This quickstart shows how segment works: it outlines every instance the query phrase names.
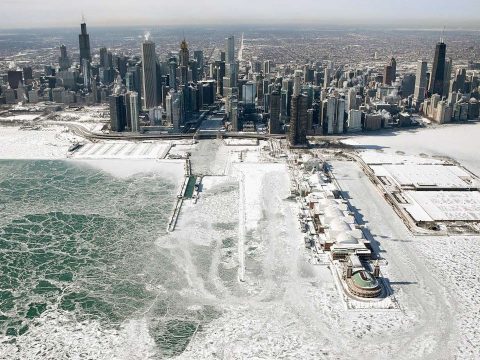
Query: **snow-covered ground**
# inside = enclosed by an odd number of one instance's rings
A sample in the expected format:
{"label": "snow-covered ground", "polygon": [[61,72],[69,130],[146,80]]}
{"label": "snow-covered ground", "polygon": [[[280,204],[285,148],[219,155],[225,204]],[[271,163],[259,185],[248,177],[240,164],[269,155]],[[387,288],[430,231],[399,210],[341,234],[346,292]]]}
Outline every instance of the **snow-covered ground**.
{"label": "snow-covered ground", "polygon": [[[263,163],[261,150],[245,152],[244,158],[251,157],[252,161],[242,161],[231,152],[217,145],[208,157],[216,162],[208,167],[210,171],[220,170],[225,179],[235,178],[239,181],[238,202],[233,204],[241,211],[245,211],[244,218],[225,211],[230,206],[223,204],[213,214],[216,221],[238,220],[238,235],[246,242],[232,251],[238,265],[245,264],[244,282],[239,286],[247,293],[225,295],[222,316],[198,332],[181,358],[302,358],[306,359],[327,358],[337,359],[348,358],[353,349],[374,359],[383,359],[387,356],[396,359],[426,358],[443,359],[457,358],[474,359],[480,357],[480,345],[478,341],[479,305],[476,294],[480,293],[479,273],[478,269],[480,238],[416,237],[411,234],[375,187],[354,162],[334,162],[334,172],[357,212],[358,219],[366,224],[385,263],[381,270],[393,289],[400,310],[347,310],[342,300],[343,294],[335,284],[333,276],[327,267],[310,265],[308,255],[303,248],[302,235],[298,228],[296,204],[285,200],[289,194],[289,181],[284,164]],[[417,151],[412,151],[406,139],[402,147],[389,149],[391,153],[410,153],[416,155],[422,154],[420,139]],[[470,164],[475,164],[475,159],[471,155]],[[440,151],[431,155],[446,155]],[[239,251],[245,251],[243,261]],[[464,145],[473,149],[474,143]]]}
{"label": "snow-covered ground", "polygon": [[[173,152],[192,152],[192,168],[195,175],[206,175],[197,204],[188,203],[183,208],[175,231],[157,240],[158,246],[172,255],[183,268],[188,284],[183,290],[185,297],[197,302],[213,306],[218,312],[216,318],[202,325],[178,359],[275,359],[280,358],[323,359],[344,359],[361,354],[372,359],[452,359],[480,359],[479,310],[480,279],[478,267],[480,263],[480,238],[416,237],[412,235],[355,162],[333,162],[333,171],[357,212],[358,219],[366,223],[375,240],[374,244],[388,265],[382,267],[382,273],[389,281],[399,305],[399,310],[347,310],[343,299],[343,292],[336,286],[332,272],[327,266],[311,264],[297,219],[298,207],[296,202],[289,200],[290,181],[286,163],[274,163],[267,159],[263,141],[257,146],[228,146],[219,139],[171,148]],[[480,174],[478,155],[479,124],[458,125],[372,136],[363,135],[353,138],[358,144],[395,154],[400,151],[408,155],[428,154],[453,157],[471,170]],[[101,332],[96,326],[83,329],[81,325],[71,331],[86,335],[71,338],[87,349],[84,357],[98,357],[104,347],[115,348],[111,358],[145,358],[151,353],[152,337],[138,318],[134,323],[126,324],[116,333],[93,339],[88,334]],[[37,140],[34,135],[22,139],[23,132],[0,127],[0,157],[7,158],[33,157],[31,150],[24,150],[25,144],[35,144],[35,153],[53,156],[65,152],[70,144],[56,132],[29,131],[24,133],[42,134]],[[88,160],[89,166],[98,166],[116,176],[129,176],[131,170],[138,173],[151,166],[167,174],[170,161],[149,161],[139,165],[140,160]],[[181,177],[181,167],[178,161],[171,175]],[[132,335],[137,330],[140,336]]]}
{"label": "snow-covered ground", "polygon": [[354,162],[333,162],[333,171],[344,192],[350,197],[350,201],[358,211],[357,217],[365,222],[377,242],[381,256],[387,260],[388,264],[382,271],[389,281],[395,293],[408,325],[401,333],[390,332],[384,333],[384,339],[389,342],[390,354],[395,358],[429,358],[448,359],[452,358],[473,359],[480,357],[480,344],[477,327],[479,320],[479,299],[474,294],[480,293],[480,288],[478,264],[480,263],[480,238],[476,237],[461,238],[413,236],[383,198],[375,187]]}
{"label": "snow-covered ground", "polygon": [[18,127],[10,127],[0,126],[0,159],[57,159],[66,158],[70,146],[74,143],[83,139],[76,136],[63,126],[55,126],[43,127],[39,130],[22,130]]}
{"label": "snow-covered ground", "polygon": [[415,155],[426,154],[436,156],[444,156],[453,158],[461,163],[479,176],[480,176],[480,165],[479,156],[480,122],[473,122],[466,124],[446,124],[441,126],[429,127],[424,129],[400,130],[393,132],[384,132],[358,135],[350,138],[350,142],[360,144],[363,148],[380,149],[389,153],[394,153],[397,151],[401,151],[408,155]]}
{"label": "snow-covered ground", "polygon": [[109,110],[108,106],[101,105],[97,106],[84,107],[82,110],[76,111],[71,109],[67,109],[63,111],[55,113],[57,120],[64,121],[68,121],[84,123],[99,122],[109,122]]}
{"label": "snow-covered ground", "polygon": [[88,143],[81,148],[74,152],[73,157],[77,159],[141,159],[163,159],[167,154],[171,146],[170,142],[152,141],[139,142],[121,141],[102,141],[104,142]]}
{"label": "snow-covered ground", "polygon": [[[234,281],[229,285],[221,282],[217,265],[212,265],[208,276],[201,277],[198,286],[202,289],[212,289],[210,283],[223,284],[217,290],[209,293],[209,298],[215,298],[215,304],[222,309],[222,315],[198,332],[179,359],[200,359],[223,358],[235,359],[252,358],[262,359],[293,358],[311,359],[324,358],[338,359],[347,357],[352,348],[361,353],[369,352],[371,358],[383,358],[385,352],[401,352],[408,339],[395,342],[414,322],[415,314],[394,310],[362,310],[348,311],[343,300],[344,293],[337,287],[332,273],[328,267],[311,264],[309,252],[305,250],[297,218],[298,208],[297,203],[288,199],[290,192],[290,182],[286,165],[257,161],[241,162],[234,152],[225,154],[220,146],[217,154],[224,154],[223,159],[228,165],[218,171],[230,170],[225,176],[215,178],[214,184],[208,180],[197,204],[197,211],[192,207],[181,215],[179,223],[180,233],[187,231],[186,221],[197,224],[195,238],[181,237],[186,247],[193,241],[219,242],[223,235],[207,230],[215,227],[212,223],[226,226],[223,236],[238,236],[239,244],[219,252],[220,262],[235,268],[240,267],[237,277],[242,274],[241,265],[245,266],[242,282]],[[232,197],[217,196],[231,185]],[[213,207],[204,208],[207,201],[212,201],[213,192],[217,195]],[[253,158],[261,159],[261,149],[249,150],[258,153]]]}
{"label": "snow-covered ground", "polygon": [[[47,126],[41,125],[39,130],[27,129],[22,129],[18,126],[0,126],[0,159],[63,159],[68,158],[83,159],[163,159],[173,149],[172,153],[178,153],[184,156],[194,147],[189,141],[120,141],[110,140],[91,142],[80,137],[71,132],[65,125],[54,125],[49,121]],[[69,147],[78,141],[85,144],[73,153],[69,153]],[[98,127],[94,122],[93,127]]]}
{"label": "snow-covered ground", "polygon": [[172,179],[174,183],[183,182],[185,171],[185,162],[181,160],[167,160],[137,159],[133,160],[123,159],[87,159],[85,160],[69,160],[76,164],[92,167],[108,173],[115,177],[122,178],[127,178],[141,173],[154,175],[168,179]]}
{"label": "snow-covered ground", "polygon": [[226,145],[237,146],[254,146],[258,145],[258,140],[256,139],[249,139],[229,138],[225,138],[224,141]]}
{"label": "snow-covered ground", "polygon": [[37,114],[20,114],[18,115],[12,115],[8,116],[0,117],[0,122],[2,123],[27,122],[27,123],[41,117],[41,115]]}

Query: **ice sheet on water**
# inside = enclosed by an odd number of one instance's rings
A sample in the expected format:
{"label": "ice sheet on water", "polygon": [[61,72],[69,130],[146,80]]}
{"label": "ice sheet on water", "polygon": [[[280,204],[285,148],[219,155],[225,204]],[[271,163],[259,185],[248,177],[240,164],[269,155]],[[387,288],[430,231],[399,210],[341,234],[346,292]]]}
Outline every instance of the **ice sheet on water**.
{"label": "ice sheet on water", "polygon": [[[92,352],[94,358],[109,358],[119,342],[117,331],[134,319],[146,319],[148,332],[156,345],[156,352],[172,355],[182,351],[198,326],[216,316],[217,312],[200,301],[193,302],[183,298],[181,290],[188,286],[181,264],[176,264],[172,254],[157,247],[154,240],[166,235],[166,225],[178,190],[175,183],[153,173],[143,172],[127,178],[118,178],[91,167],[79,166],[75,162],[53,161],[0,161],[0,203],[4,205],[3,215],[0,220],[0,239],[1,303],[0,332],[7,338],[15,337],[14,343],[26,345],[17,349],[19,358],[35,357],[32,349],[37,349],[42,354],[72,355]],[[3,355],[9,353],[10,346],[5,341],[0,345]],[[201,307],[196,311],[186,309],[193,303]],[[79,335],[71,337],[72,332]]]}

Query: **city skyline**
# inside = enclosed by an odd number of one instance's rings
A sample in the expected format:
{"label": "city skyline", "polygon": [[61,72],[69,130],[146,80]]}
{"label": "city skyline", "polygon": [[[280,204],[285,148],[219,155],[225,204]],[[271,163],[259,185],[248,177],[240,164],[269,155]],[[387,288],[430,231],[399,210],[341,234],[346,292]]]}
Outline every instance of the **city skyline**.
{"label": "city skyline", "polygon": [[480,308],[480,165],[477,142],[480,137],[480,21],[472,20],[480,8],[473,0],[422,2],[410,0],[276,1],[183,0],[179,2],[151,0],[83,1],[68,4],[63,0],[1,0],[0,49],[0,326],[0,359],[213,359],[350,359],[353,348],[368,358],[417,359],[480,359],[479,317],[471,310]]}
{"label": "city skyline", "polygon": [[224,2],[217,0],[202,2],[187,0],[180,3],[166,3],[149,0],[139,0],[133,8],[131,2],[123,0],[115,2],[115,7],[110,3],[101,3],[91,0],[68,4],[59,0],[49,0],[39,3],[22,0],[18,1],[5,0],[2,5],[10,15],[2,20],[0,29],[69,27],[76,23],[84,16],[90,26],[98,27],[109,26],[136,26],[140,25],[159,26],[184,25],[246,25],[250,24],[271,25],[292,24],[322,26],[377,26],[431,28],[441,28],[446,27],[452,29],[462,28],[479,29],[478,21],[473,14],[480,12],[480,3],[467,0],[461,0],[454,3],[442,0],[434,8],[429,2],[401,1],[396,0],[387,2],[378,0],[369,0],[361,4],[352,0],[347,0],[342,3],[342,12],[336,3],[322,1],[300,0],[293,3],[284,3],[280,8],[271,0],[257,2],[246,0],[240,5],[225,6]]}

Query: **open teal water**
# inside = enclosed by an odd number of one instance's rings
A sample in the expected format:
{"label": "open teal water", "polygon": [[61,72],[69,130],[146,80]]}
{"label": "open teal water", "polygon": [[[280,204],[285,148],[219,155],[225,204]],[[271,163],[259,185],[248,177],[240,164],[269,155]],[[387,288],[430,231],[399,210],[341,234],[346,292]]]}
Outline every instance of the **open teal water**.
{"label": "open teal water", "polygon": [[99,321],[106,328],[116,328],[125,320],[148,315],[149,331],[157,346],[159,355],[171,356],[182,352],[193,334],[204,321],[216,317],[216,312],[212,307],[204,306],[194,313],[188,311],[180,290],[187,283],[181,264],[176,264],[170,251],[158,247],[155,243],[159,237],[164,236],[177,191],[173,183],[151,174],[138,175],[125,179],[120,179],[86,166],[64,161],[0,161],[0,335],[12,341],[21,336],[27,336],[44,312],[65,312],[74,316],[77,321]]}

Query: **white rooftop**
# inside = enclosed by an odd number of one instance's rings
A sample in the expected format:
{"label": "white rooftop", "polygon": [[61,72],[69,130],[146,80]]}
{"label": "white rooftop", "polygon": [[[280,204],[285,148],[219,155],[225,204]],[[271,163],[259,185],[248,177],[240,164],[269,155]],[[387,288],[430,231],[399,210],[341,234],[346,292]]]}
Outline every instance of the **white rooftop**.
{"label": "white rooftop", "polygon": [[425,157],[399,154],[385,153],[373,151],[364,151],[359,153],[359,155],[365,163],[369,165],[390,164],[444,164],[445,161],[428,157]]}
{"label": "white rooftop", "polygon": [[394,180],[400,187],[407,187],[412,186],[416,188],[439,188],[460,189],[471,188],[477,186],[474,181],[473,176],[461,168],[456,166],[434,165],[425,165],[411,164],[395,165],[385,164],[387,165],[376,166],[372,167],[377,176],[388,176]]}
{"label": "white rooftop", "polygon": [[404,206],[405,210],[412,216],[415,221],[480,221],[480,192],[476,191],[407,191],[406,193],[412,200],[412,204]]}

